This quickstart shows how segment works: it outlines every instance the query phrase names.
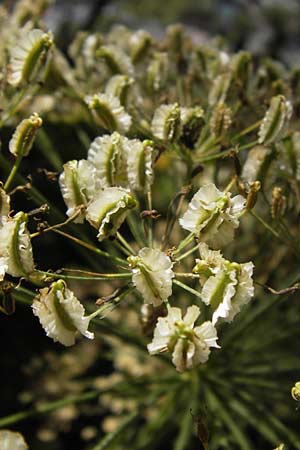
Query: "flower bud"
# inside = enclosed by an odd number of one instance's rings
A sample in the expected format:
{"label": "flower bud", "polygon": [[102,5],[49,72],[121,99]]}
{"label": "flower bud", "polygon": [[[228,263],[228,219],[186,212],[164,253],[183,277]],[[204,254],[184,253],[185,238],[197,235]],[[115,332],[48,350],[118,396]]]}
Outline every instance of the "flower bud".
{"label": "flower bud", "polygon": [[32,148],[38,130],[42,125],[42,120],[37,113],[33,113],[28,119],[23,119],[17,127],[9,143],[9,149],[12,154],[16,156],[27,156]]}
{"label": "flower bud", "polygon": [[272,191],[271,212],[271,214],[274,219],[277,219],[283,216],[286,206],[286,198],[283,194],[282,188],[275,186]]}
{"label": "flower bud", "polygon": [[261,188],[261,184],[260,181],[255,181],[250,183],[250,189],[247,195],[245,208],[248,210],[251,210],[255,205],[257,201],[257,199],[258,193]]}

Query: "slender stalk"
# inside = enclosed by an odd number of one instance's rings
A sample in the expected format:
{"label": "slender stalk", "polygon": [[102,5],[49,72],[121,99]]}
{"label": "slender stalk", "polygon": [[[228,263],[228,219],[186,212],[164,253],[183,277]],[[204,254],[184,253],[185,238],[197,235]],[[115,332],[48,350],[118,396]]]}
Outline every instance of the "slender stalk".
{"label": "slender stalk", "polygon": [[202,297],[200,293],[194,289],[183,283],[178,280],[174,279],[173,282],[175,284],[191,294],[194,295],[199,298],[202,299]]}
{"label": "slender stalk", "polygon": [[127,216],[126,220],[130,230],[135,240],[139,246],[140,248],[145,247],[146,244],[141,234],[138,229],[137,225],[134,218],[133,217],[133,213],[129,212],[129,213]]}
{"label": "slender stalk", "polygon": [[75,213],[66,220],[63,222],[53,225],[38,232],[34,233],[33,233],[30,235],[31,239],[32,239],[42,234],[46,233],[50,231],[53,231],[62,227],[74,221],[77,216],[81,213],[81,208],[79,208]]}
{"label": "slender stalk", "polygon": [[125,416],[125,418],[123,419],[115,430],[109,433],[100,440],[92,449],[93,450],[104,450],[108,448],[113,442],[115,440],[139,417],[140,413],[139,411],[133,411]]}
{"label": "slender stalk", "polygon": [[176,262],[178,262],[187,257],[194,252],[199,249],[199,244],[197,243],[196,245],[177,258],[176,257]]}
{"label": "slender stalk", "polygon": [[175,272],[175,276],[178,277],[188,278],[193,279],[199,279],[200,276],[197,274],[191,273]]}
{"label": "slender stalk", "polygon": [[68,275],[60,273],[56,273],[49,271],[36,270],[35,272],[49,277],[51,278],[66,279],[74,280],[89,281],[104,281],[118,279],[127,279],[132,277],[131,273],[109,274],[102,274],[98,276],[86,276]]}
{"label": "slender stalk", "polygon": [[57,229],[54,229],[53,231],[71,240],[81,246],[86,248],[99,255],[124,266],[128,267],[128,265],[127,261],[123,259],[110,254],[90,244],[85,242],[80,239],[62,231]]}
{"label": "slender stalk", "polygon": [[[153,221],[151,217],[148,220],[148,243],[150,248],[154,247],[153,246]],[[147,193],[147,206],[150,211],[153,209],[152,202],[152,194],[151,187],[150,187]]]}
{"label": "slender stalk", "polygon": [[135,289],[134,286],[130,285],[122,291],[120,294],[107,301],[102,305],[95,311],[89,315],[89,319],[93,319],[96,317],[104,318],[108,312],[109,312],[116,307],[117,307],[122,300]]}
{"label": "slender stalk", "polygon": [[135,253],[132,247],[131,246],[122,235],[118,232],[117,231],[116,236],[117,238],[126,249],[128,250],[129,254],[130,254],[134,255]]}
{"label": "slender stalk", "polygon": [[175,255],[179,253],[179,252],[193,241],[195,236],[193,232],[191,232],[179,245],[177,248],[173,253],[173,255]]}
{"label": "slender stalk", "polygon": [[4,185],[4,189],[6,192],[9,188],[18,170],[20,164],[23,157],[23,155],[21,152],[17,157],[12,168],[6,181]]}

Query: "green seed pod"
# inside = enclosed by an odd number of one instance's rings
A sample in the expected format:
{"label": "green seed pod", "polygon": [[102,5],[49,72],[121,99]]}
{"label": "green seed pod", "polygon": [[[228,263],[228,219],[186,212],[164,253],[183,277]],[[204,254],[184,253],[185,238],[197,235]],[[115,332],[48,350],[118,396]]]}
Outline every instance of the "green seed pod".
{"label": "green seed pod", "polygon": [[266,113],[259,130],[258,137],[258,142],[261,143],[268,144],[272,143],[278,139],[281,135],[285,125],[290,118],[292,113],[292,107],[290,102],[286,100],[284,96],[280,95],[271,99],[271,103],[269,108]]}
{"label": "green seed pod", "polygon": [[272,217],[275,219],[282,217],[284,213],[286,206],[286,197],[283,195],[282,188],[275,186],[272,191],[271,212]]}
{"label": "green seed pod", "polygon": [[152,42],[152,38],[150,34],[147,32],[143,30],[139,30],[131,36],[130,41],[130,53],[131,59],[133,64],[137,64],[144,59],[145,56],[147,55]]}
{"label": "green seed pod", "polygon": [[168,77],[169,67],[169,62],[167,54],[162,52],[158,52],[154,54],[153,58],[148,67],[147,71],[146,80],[146,84],[150,92],[156,92],[162,89],[165,85]]}
{"label": "green seed pod", "polygon": [[241,51],[233,56],[231,63],[233,78],[242,86],[246,87],[252,71],[251,56],[248,52],[244,51]]}
{"label": "green seed pod", "polygon": [[189,148],[193,148],[199,137],[204,124],[204,110],[200,107],[195,107],[193,108],[181,108],[181,129],[180,140],[185,146]]}
{"label": "green seed pod", "polygon": [[180,131],[180,109],[178,104],[175,103],[170,105],[162,105],[156,109],[152,120],[151,127],[154,136],[162,140],[169,141],[175,141],[179,137]]}
{"label": "green seed pod", "polygon": [[231,109],[226,106],[225,104],[221,103],[219,103],[215,108],[213,112],[212,113],[210,121],[210,129],[212,134],[216,137],[220,137],[224,136],[226,132],[229,128],[231,126],[232,120],[232,114]]}
{"label": "green seed pod", "polygon": [[292,387],[291,392],[292,398],[297,401],[300,401],[300,382],[296,382],[294,386]]}
{"label": "green seed pod", "polygon": [[132,75],[134,71],[130,58],[126,54],[125,52],[118,47],[114,45],[109,45],[103,46],[96,52],[96,57],[103,59],[113,74],[123,74]]}
{"label": "green seed pod", "polygon": [[53,45],[52,32],[46,33],[38,29],[33,29],[20,38],[16,46],[11,50],[10,69],[8,81],[12,86],[17,86],[24,82],[28,83],[37,80],[37,78],[41,76],[45,67],[45,63],[49,54],[49,51]]}
{"label": "green seed pod", "polygon": [[124,108],[121,104],[118,98],[108,94],[94,94],[96,95],[86,97],[85,100],[88,106],[93,112],[94,117],[104,129],[111,131],[109,132],[118,131],[121,133],[126,133],[130,128],[132,119],[126,112]]}
{"label": "green seed pod", "polygon": [[130,209],[135,208],[137,204],[137,202],[133,196],[125,189],[114,187],[109,187],[99,191],[93,202],[89,204],[87,209],[86,218],[92,226],[99,230],[97,236],[100,242],[109,236],[110,236],[115,234],[125,219]]}
{"label": "green seed pod", "polygon": [[253,147],[249,152],[245,163],[242,170],[242,178],[246,181],[251,182],[257,180],[262,181],[262,176],[265,172],[269,165],[272,155],[271,149],[261,145]]}
{"label": "green seed pod", "polygon": [[13,155],[22,157],[28,155],[31,149],[35,139],[38,130],[42,125],[42,120],[37,113],[33,113],[28,119],[24,119],[17,127],[9,143],[9,150]]}
{"label": "green seed pod", "polygon": [[229,73],[223,73],[225,74],[218,75],[213,82],[210,92],[208,97],[209,105],[213,106],[219,103],[224,103],[231,83],[231,74]]}
{"label": "green seed pod", "polygon": [[11,219],[6,220],[0,229],[0,271],[2,279],[3,279],[5,272],[15,277],[27,276],[34,271],[34,264],[29,231],[27,229],[27,216],[24,212],[19,212]]}
{"label": "green seed pod", "polygon": [[105,89],[105,93],[114,97],[117,97],[120,101],[121,105],[125,105],[126,103],[127,95],[130,87],[134,82],[134,80],[126,75],[116,75],[112,77],[111,77],[107,84],[106,85]]}

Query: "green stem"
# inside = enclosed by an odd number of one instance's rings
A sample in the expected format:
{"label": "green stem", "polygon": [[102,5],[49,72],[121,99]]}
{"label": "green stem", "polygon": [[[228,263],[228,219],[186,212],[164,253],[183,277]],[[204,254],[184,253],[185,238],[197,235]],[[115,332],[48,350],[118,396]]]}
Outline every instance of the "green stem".
{"label": "green stem", "polygon": [[92,319],[99,316],[101,318],[105,317],[105,315],[117,306],[118,306],[121,301],[131,292],[135,289],[134,286],[131,285],[126,288],[125,288],[121,294],[107,301],[102,305],[95,311],[89,315],[89,318]]}
{"label": "green stem", "polygon": [[[151,217],[148,220],[148,243],[150,248],[154,247],[153,246],[153,221]],[[152,204],[152,194],[151,187],[150,187],[148,192],[147,193],[147,209],[151,211],[153,207]]]}
{"label": "green stem", "polygon": [[139,411],[135,411],[126,415],[124,419],[123,419],[115,430],[109,433],[96,444],[92,449],[93,450],[104,450],[108,448],[113,442],[116,439],[139,417],[140,413]]}
{"label": "green stem", "polygon": [[173,253],[174,256],[179,253],[182,249],[188,245],[193,241],[195,236],[193,232],[191,232],[179,245],[177,248]]}
{"label": "green stem", "polygon": [[194,289],[183,283],[175,279],[174,278],[173,283],[182,288],[186,291],[194,295],[202,300],[202,297],[200,293]]}
{"label": "green stem", "polygon": [[21,152],[17,157],[14,164],[6,181],[4,185],[4,190],[7,191],[17,172],[20,164],[23,157],[23,155]]}
{"label": "green stem", "polygon": [[128,265],[127,261],[118,257],[112,255],[90,244],[83,241],[82,240],[62,231],[57,229],[54,229],[53,231],[65,237],[66,237],[79,245],[88,249],[99,255],[104,257],[124,266],[128,267]]}
{"label": "green stem", "polygon": [[117,231],[116,236],[117,238],[120,242],[127,250],[131,255],[135,255],[135,253],[132,247],[131,246],[122,235],[118,232]]}
{"label": "green stem", "polygon": [[57,273],[50,272],[48,271],[36,270],[35,272],[40,274],[45,275],[51,278],[66,279],[76,280],[89,281],[102,281],[118,279],[127,279],[132,277],[132,273],[109,274],[99,274],[99,276],[86,276],[68,275]]}
{"label": "green stem", "polygon": [[196,245],[183,254],[181,255],[177,258],[176,257],[176,262],[178,262],[183,259],[185,258],[194,252],[198,249],[199,249],[199,244],[197,243]]}

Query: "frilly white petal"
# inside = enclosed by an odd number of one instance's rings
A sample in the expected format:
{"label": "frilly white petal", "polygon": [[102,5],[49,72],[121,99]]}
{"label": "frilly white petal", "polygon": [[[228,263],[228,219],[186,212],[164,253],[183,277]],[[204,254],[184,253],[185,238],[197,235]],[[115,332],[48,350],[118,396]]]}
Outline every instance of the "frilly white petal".
{"label": "frilly white petal", "polygon": [[172,292],[172,278],[174,277],[174,273],[172,269],[172,263],[169,257],[164,253],[157,249],[147,248],[142,248],[139,252],[137,257],[133,257],[135,261],[134,262],[132,281],[144,298],[145,303],[150,303],[155,306],[159,306],[164,301],[168,299]]}
{"label": "frilly white petal", "polygon": [[86,213],[86,218],[91,224],[93,226],[99,230],[97,237],[101,241],[110,235],[113,235],[118,229],[124,221],[129,210],[136,206],[136,201],[128,191],[124,189],[115,187],[107,187],[97,193],[96,199],[88,205]]}
{"label": "frilly white petal", "polygon": [[68,289],[63,281],[60,280],[52,284],[50,288],[41,289],[39,294],[34,300],[32,306],[34,314],[38,317],[41,324],[45,330],[48,337],[52,338],[56,343],[57,341],[66,346],[70,346],[74,344],[77,331],[89,339],[93,339],[94,335],[88,331],[90,319],[84,316],[84,309],[82,305],[72,292]]}
{"label": "frilly white petal", "polygon": [[20,433],[7,430],[0,430],[0,449],[3,450],[24,450],[28,449],[28,446],[25,441],[23,437]]}

